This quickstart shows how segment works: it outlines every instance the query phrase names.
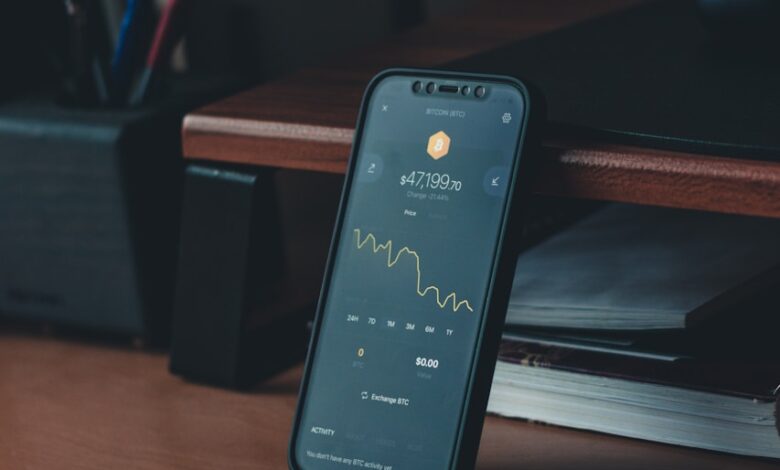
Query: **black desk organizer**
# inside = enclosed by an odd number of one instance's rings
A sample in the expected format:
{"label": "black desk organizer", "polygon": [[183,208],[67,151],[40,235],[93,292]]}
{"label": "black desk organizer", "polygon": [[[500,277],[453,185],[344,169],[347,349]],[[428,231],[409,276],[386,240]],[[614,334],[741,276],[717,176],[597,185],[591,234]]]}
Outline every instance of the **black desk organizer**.
{"label": "black desk organizer", "polygon": [[184,90],[154,104],[136,109],[72,109],[59,106],[53,95],[14,99],[0,104],[0,290],[0,312],[2,316],[27,319],[138,338],[148,345],[163,345],[168,341],[178,232],[182,169],[180,146],[180,127],[183,114],[214,95],[215,87],[189,84],[176,88]]}
{"label": "black desk organizer", "polygon": [[169,366],[171,373],[191,381],[231,388],[245,389],[303,359],[307,342],[306,325],[314,309],[314,298],[301,297],[302,290],[294,290],[295,277],[286,272],[281,225],[272,169],[253,169],[245,167],[194,163],[185,172],[180,249]]}

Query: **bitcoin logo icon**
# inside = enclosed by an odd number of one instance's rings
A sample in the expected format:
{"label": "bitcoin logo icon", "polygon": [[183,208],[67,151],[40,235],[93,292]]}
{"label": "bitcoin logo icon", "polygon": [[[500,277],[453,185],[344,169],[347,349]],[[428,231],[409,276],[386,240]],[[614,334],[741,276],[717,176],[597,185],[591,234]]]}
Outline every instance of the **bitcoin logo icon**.
{"label": "bitcoin logo icon", "polygon": [[451,141],[449,136],[443,131],[440,131],[430,136],[428,143],[427,152],[433,159],[437,160],[447,155]]}

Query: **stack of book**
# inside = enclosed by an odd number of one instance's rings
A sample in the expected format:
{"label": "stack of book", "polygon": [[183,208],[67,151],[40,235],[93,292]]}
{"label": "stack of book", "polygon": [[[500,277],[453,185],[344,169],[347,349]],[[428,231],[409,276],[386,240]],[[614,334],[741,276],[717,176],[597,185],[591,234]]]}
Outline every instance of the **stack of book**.
{"label": "stack of book", "polygon": [[780,221],[673,209],[614,204],[607,206],[525,251],[519,258],[499,360],[496,369],[488,411],[499,415],[654,441],[745,455],[780,459],[780,427],[777,420],[780,379],[780,349],[776,348],[780,322]]}

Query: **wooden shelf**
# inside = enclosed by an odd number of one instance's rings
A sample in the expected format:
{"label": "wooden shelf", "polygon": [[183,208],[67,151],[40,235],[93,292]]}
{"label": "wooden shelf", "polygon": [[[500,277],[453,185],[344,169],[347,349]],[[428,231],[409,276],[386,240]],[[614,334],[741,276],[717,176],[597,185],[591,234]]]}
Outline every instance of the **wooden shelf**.
{"label": "wooden shelf", "polygon": [[[775,163],[624,146],[595,142],[575,142],[558,139],[544,144],[541,170],[533,190],[544,194],[725,212],[757,216],[780,217],[780,165]],[[342,127],[229,118],[192,114],[185,119],[185,153],[188,157],[227,162],[334,173],[344,173],[354,130],[350,127]]]}
{"label": "wooden shelf", "polygon": [[[323,66],[304,70],[278,81],[260,86],[204,107],[186,116],[183,126],[183,150],[186,158],[336,173],[344,173],[362,91],[372,75],[387,66],[435,66],[507,43],[637,2],[604,1],[583,3],[561,0],[547,1],[537,0],[524,2],[496,1],[478,9],[434,22],[370,48],[355,56]],[[541,172],[534,189],[542,193],[762,216],[780,217],[780,164],[774,163],[615,145],[604,141],[575,141],[564,135],[555,135],[545,143]]]}

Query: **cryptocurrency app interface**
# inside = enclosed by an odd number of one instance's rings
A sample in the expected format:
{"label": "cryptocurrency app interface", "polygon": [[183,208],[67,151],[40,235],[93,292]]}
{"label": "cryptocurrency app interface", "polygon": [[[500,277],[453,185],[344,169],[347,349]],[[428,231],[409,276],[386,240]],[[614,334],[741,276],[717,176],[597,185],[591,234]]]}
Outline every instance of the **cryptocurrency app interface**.
{"label": "cryptocurrency app interface", "polygon": [[387,470],[448,468],[455,444],[491,276],[524,109],[522,94],[510,85],[488,84],[483,98],[413,93],[409,77],[390,77],[378,84],[370,103],[343,220],[308,387],[293,456],[301,468],[363,468]]}

